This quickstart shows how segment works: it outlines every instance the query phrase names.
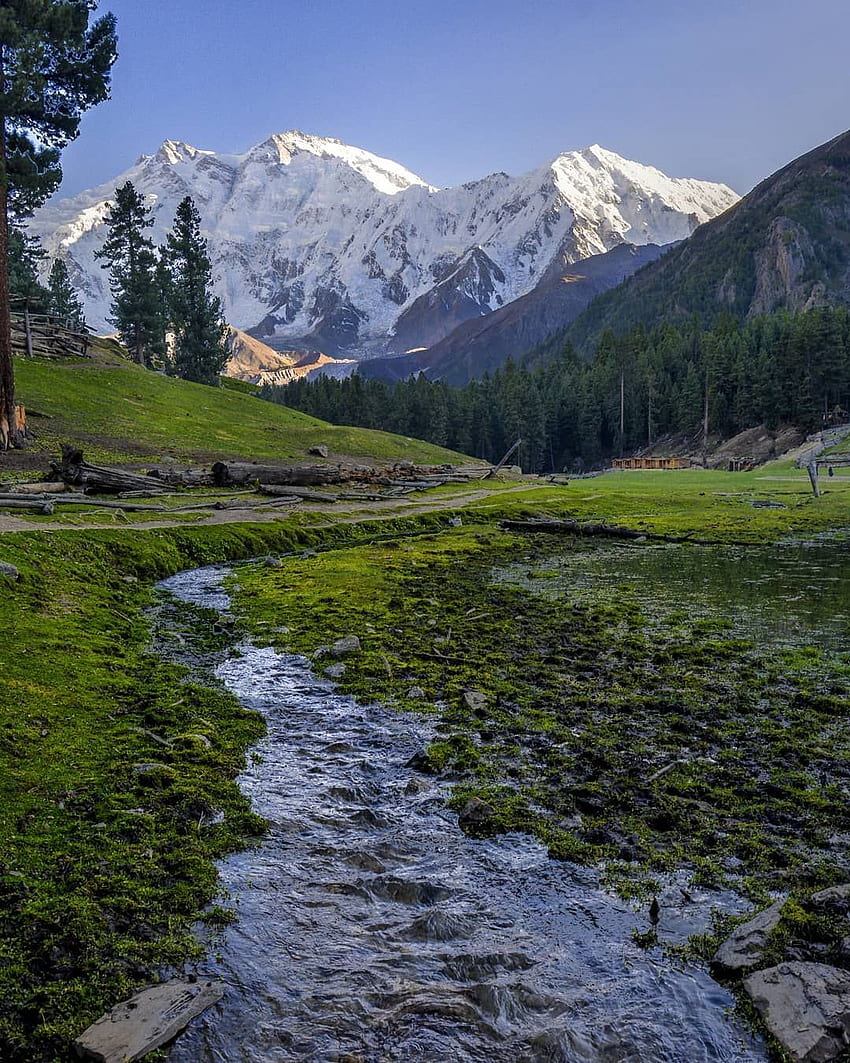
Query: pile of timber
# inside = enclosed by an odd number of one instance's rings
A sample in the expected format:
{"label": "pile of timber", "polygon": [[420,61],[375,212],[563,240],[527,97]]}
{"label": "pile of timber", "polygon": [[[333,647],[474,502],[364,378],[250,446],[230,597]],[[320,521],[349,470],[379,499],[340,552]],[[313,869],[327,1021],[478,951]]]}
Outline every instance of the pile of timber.
{"label": "pile of timber", "polygon": [[91,335],[68,327],[59,319],[50,315],[38,315],[25,312],[11,314],[11,339],[13,352],[22,355],[56,358],[87,356],[91,345]]}
{"label": "pile of timber", "polygon": [[392,498],[446,484],[465,483],[480,476],[480,467],[454,467],[450,465],[425,467],[402,462],[387,470],[367,465],[316,464],[312,465],[275,465],[241,461],[216,462],[210,470],[198,467],[183,469],[162,465],[143,475],[121,468],[102,466],[85,461],[82,451],[74,445],[62,444],[61,462],[53,462],[51,467],[57,480],[88,493],[104,493],[119,494],[126,498],[163,493],[168,486],[189,487],[215,486],[222,488],[243,487],[280,498],[328,503],[350,497],[311,489],[317,487],[351,484],[364,494],[353,497]]}
{"label": "pile of timber", "polygon": [[130,511],[164,511],[164,506],[121,501],[94,499],[81,492],[68,491],[65,484],[47,483],[19,484],[7,490],[0,490],[0,511],[26,511],[46,515],[53,514],[57,505],[84,505],[88,507],[105,507],[113,510]]}
{"label": "pile of timber", "polygon": [[410,490],[422,490],[450,483],[467,483],[476,475],[480,475],[480,468],[454,467],[449,465],[436,467],[415,466],[409,463],[400,463],[387,470],[367,465],[300,465],[286,466],[234,461],[215,463],[212,468],[212,476],[215,486],[226,487],[256,484],[265,486],[286,485],[309,487],[352,483]]}

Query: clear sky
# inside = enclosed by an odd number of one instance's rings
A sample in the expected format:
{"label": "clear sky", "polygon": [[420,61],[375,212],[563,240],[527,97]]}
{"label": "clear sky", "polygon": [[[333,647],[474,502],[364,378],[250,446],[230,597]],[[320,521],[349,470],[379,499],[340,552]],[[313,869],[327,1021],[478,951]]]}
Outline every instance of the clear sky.
{"label": "clear sky", "polygon": [[501,170],[518,175],[565,151],[596,143],[671,174],[725,181],[742,194],[787,161],[850,127],[850,0],[511,0],[242,0],[99,0],[99,14],[111,9],[117,17],[120,55],[113,72],[112,99],[85,115],[79,139],[63,153],[64,196],[111,179],[168,138],[223,152],[241,152],[275,132],[293,129],[334,137],[398,161],[435,185],[448,186]]}

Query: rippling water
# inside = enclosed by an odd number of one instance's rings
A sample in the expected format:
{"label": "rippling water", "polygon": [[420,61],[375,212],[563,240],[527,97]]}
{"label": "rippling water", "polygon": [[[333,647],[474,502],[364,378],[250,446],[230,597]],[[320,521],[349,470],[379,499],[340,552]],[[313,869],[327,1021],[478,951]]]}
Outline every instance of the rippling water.
{"label": "rippling water", "polygon": [[[227,997],[179,1038],[169,1054],[170,1063],[235,1063],[432,1061],[662,1063],[766,1060],[766,1055],[729,1013],[733,999],[703,971],[639,949],[631,940],[632,928],[648,929],[630,906],[599,889],[596,872],[549,860],[544,847],[521,835],[477,842],[462,834],[438,784],[404,765],[429,737],[424,719],[358,704],[312,674],[305,659],[247,645],[217,668],[220,678],[243,702],[266,715],[269,733],[256,750],[262,757],[239,780],[272,829],[259,847],[233,856],[219,865],[223,883],[238,905],[238,916],[204,970],[228,982]],[[165,586],[181,599],[226,609],[216,570],[201,570],[169,579]]]}

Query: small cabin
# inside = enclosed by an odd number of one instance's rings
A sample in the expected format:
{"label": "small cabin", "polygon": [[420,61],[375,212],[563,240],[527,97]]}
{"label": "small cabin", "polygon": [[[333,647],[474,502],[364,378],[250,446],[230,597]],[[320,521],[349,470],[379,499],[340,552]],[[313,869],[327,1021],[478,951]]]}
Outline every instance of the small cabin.
{"label": "small cabin", "polygon": [[668,457],[648,456],[650,457],[639,457],[617,458],[613,460],[612,465],[614,469],[636,469],[640,470],[677,469],[689,468],[691,464],[691,459],[687,457],[672,456]]}

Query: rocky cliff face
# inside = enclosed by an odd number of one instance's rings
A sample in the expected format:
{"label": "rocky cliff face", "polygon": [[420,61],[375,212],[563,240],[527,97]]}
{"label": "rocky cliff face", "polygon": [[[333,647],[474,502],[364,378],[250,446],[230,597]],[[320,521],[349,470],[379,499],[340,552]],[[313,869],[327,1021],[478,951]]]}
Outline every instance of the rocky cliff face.
{"label": "rocky cliff face", "polygon": [[108,278],[93,256],[104,240],[107,204],[117,186],[131,180],[153,209],[155,241],[162,242],[181,198],[191,194],[201,213],[213,263],[216,287],[229,321],[277,347],[357,356],[429,346],[466,320],[488,314],[536,288],[552,264],[567,265],[623,244],[664,244],[687,237],[697,225],[726,209],[738,198],[726,186],[669,177],[597,147],[565,154],[518,179],[500,173],[454,188],[437,190],[398,164],[337,141],[291,132],[272,136],[243,155],[224,155],[171,140],[112,181],[74,198],[49,203],[29,226],[53,258],[62,256],[84,298],[89,321],[97,328],[108,328]]}

